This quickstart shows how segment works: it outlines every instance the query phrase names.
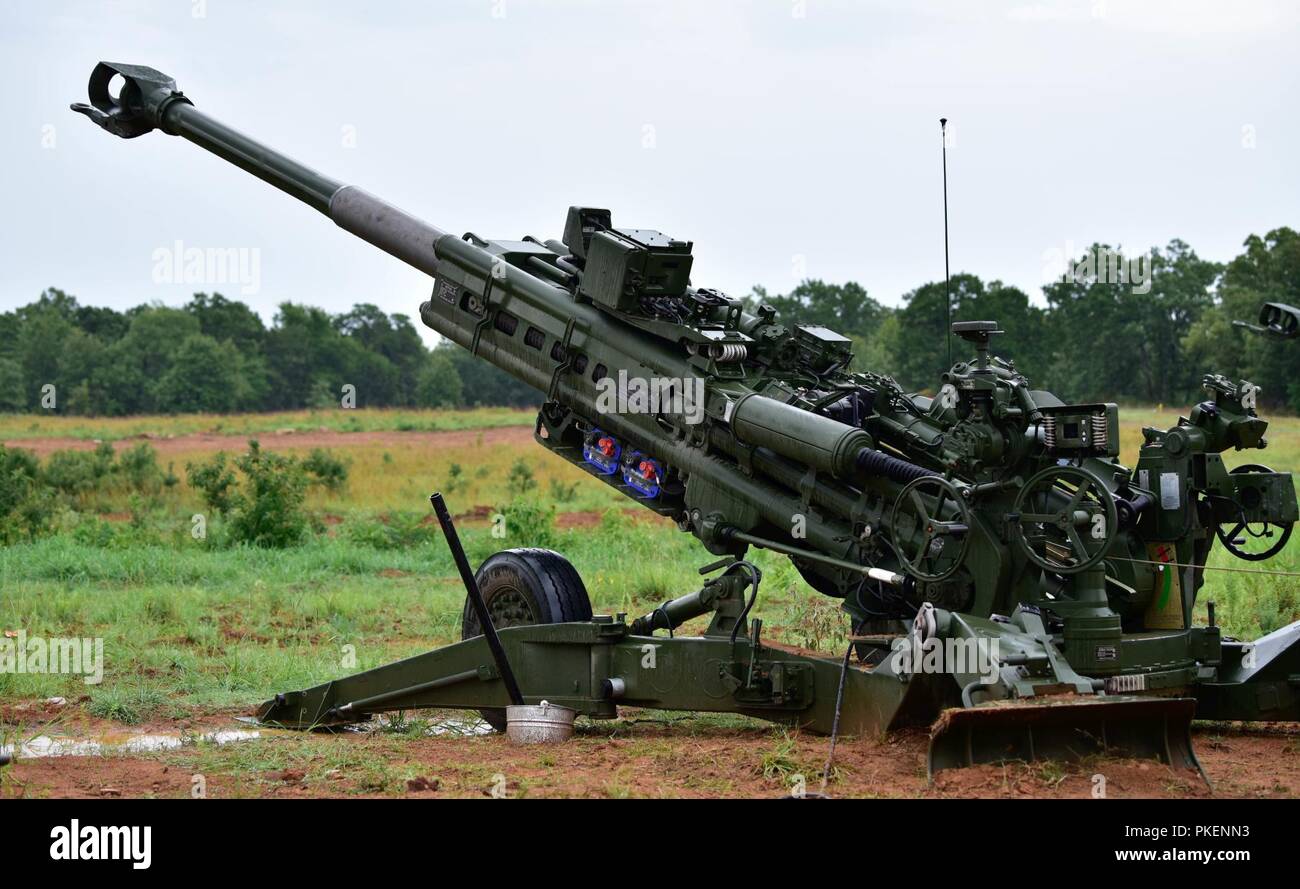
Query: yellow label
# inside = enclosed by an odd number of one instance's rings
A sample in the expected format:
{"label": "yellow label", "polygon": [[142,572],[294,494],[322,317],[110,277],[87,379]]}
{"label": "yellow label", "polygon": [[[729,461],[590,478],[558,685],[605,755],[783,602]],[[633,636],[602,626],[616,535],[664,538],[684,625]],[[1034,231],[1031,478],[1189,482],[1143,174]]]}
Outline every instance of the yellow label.
{"label": "yellow label", "polygon": [[1145,614],[1145,625],[1147,629],[1184,629],[1183,606],[1180,571],[1177,565],[1176,547],[1169,543],[1150,543],[1148,547],[1148,558],[1157,564],[1155,582],[1152,599]]}

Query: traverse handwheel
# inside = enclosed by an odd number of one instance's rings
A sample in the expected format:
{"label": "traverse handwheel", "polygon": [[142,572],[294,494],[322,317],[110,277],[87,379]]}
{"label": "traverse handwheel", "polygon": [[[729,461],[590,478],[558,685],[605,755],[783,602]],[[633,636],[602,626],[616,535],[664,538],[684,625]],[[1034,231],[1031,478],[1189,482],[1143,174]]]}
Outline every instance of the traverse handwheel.
{"label": "traverse handwheel", "polygon": [[965,560],[970,544],[971,512],[959,489],[951,482],[939,476],[923,476],[912,481],[902,489],[893,507],[890,526],[896,552],[908,572],[920,581],[939,581],[951,576]]}
{"label": "traverse handwheel", "polygon": [[1100,479],[1089,471],[1074,466],[1050,466],[1033,475],[1025,484],[1014,502],[1013,513],[1008,516],[1016,540],[1029,560],[1040,567],[1061,574],[1075,574],[1096,566],[1105,558],[1117,536],[1118,520],[1116,501],[1112,493]]}

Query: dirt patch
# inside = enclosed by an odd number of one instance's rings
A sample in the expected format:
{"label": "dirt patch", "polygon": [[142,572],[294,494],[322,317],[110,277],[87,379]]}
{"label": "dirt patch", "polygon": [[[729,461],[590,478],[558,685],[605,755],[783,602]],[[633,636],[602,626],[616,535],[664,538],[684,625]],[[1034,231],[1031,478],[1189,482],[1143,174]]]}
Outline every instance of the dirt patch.
{"label": "dirt patch", "polygon": [[556,526],[561,529],[580,528],[589,528],[597,526],[602,522],[603,514],[597,511],[585,511],[581,512],[572,512],[560,513],[556,518]]}
{"label": "dirt patch", "polygon": [[[210,761],[204,773],[207,796],[305,797],[395,795],[478,797],[485,795],[607,797],[636,796],[707,797],[776,797],[788,794],[802,775],[808,792],[818,791],[827,738],[760,727],[713,727],[693,719],[630,710],[619,722],[581,722],[577,736],[561,746],[514,747],[502,736],[375,738],[349,733],[334,735],[289,735],[292,742],[306,741],[291,767],[249,771],[236,756]],[[1108,798],[1300,797],[1300,725],[1261,730],[1227,726],[1197,727],[1194,743],[1211,783],[1207,785],[1196,773],[1175,771],[1153,762],[1097,756],[1080,763],[1004,763],[942,772],[930,783],[925,769],[926,731],[903,731],[884,738],[850,738],[839,745],[829,794],[844,797],[1093,798],[1101,775]],[[0,797],[188,796],[192,789],[191,770],[161,757],[108,756],[23,760],[0,772]],[[342,751],[353,754],[353,765],[336,766]],[[241,743],[272,745],[282,740],[279,736]],[[388,778],[377,781],[374,768],[389,770]]]}
{"label": "dirt patch", "polygon": [[[256,439],[270,449],[300,449],[340,447],[372,444],[399,447],[426,444],[441,447],[456,447],[524,444],[533,440],[532,428],[524,425],[471,430],[425,431],[369,431],[349,432],[323,429],[298,432],[283,430],[277,432],[233,435],[209,433],[198,433],[166,437],[136,436],[149,442],[161,456],[221,450],[243,452],[249,439]],[[30,450],[43,457],[57,450],[94,450],[99,443],[93,440],[63,437],[12,439],[5,442],[6,447]],[[113,444],[118,449],[135,439],[125,439]]]}
{"label": "dirt patch", "polygon": [[[190,797],[193,785],[193,775],[154,760],[114,757],[67,757],[45,760],[30,760],[8,767],[9,772],[0,788],[0,796],[7,798],[172,798]],[[210,789],[209,796],[219,792],[231,783],[227,780]]]}

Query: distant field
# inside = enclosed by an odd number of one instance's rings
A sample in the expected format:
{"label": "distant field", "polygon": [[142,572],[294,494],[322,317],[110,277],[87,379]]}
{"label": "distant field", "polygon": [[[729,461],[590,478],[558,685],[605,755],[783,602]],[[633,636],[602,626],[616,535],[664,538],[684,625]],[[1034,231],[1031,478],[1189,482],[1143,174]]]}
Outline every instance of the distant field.
{"label": "distant field", "polygon": [[464,410],[327,409],[227,415],[217,414],[193,414],[97,418],[51,414],[0,414],[0,443],[11,439],[60,438],[113,441],[137,437],[164,438],[203,433],[225,435],[251,435],[288,431],[329,430],[343,432],[378,431],[429,431],[475,429],[532,424],[537,412],[510,408],[476,408]]}

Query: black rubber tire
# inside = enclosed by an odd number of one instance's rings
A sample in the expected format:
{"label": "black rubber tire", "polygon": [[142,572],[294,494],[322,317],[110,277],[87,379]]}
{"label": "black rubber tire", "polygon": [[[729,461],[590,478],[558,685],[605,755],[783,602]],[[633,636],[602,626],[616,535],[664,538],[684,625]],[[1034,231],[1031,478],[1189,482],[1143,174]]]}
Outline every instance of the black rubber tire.
{"label": "black rubber tire", "polygon": [[[476,580],[496,628],[534,624],[546,624],[591,620],[592,612],[589,596],[579,574],[565,557],[554,551],[537,548],[517,548],[494,553],[476,571]],[[462,614],[462,640],[481,635],[481,627],[476,613],[467,597]],[[506,717],[504,707],[479,710],[483,718],[497,731],[505,731]]]}

